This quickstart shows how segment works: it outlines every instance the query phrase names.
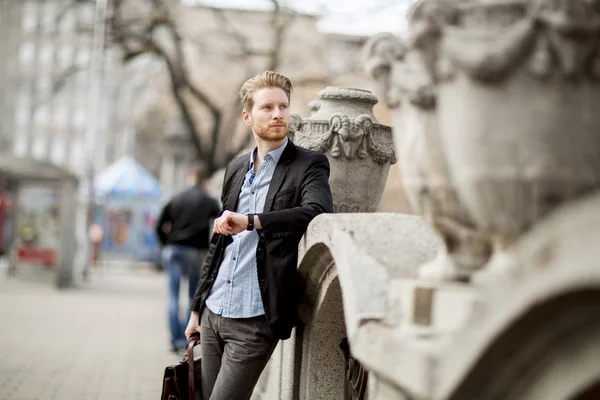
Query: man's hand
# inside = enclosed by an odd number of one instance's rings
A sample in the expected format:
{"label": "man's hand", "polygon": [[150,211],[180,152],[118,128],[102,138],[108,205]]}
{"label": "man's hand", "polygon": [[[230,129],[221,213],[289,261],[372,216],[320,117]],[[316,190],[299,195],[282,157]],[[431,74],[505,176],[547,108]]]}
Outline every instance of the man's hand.
{"label": "man's hand", "polygon": [[233,212],[229,211],[225,211],[221,216],[214,221],[214,225],[213,230],[216,233],[227,235],[237,234],[247,229],[248,223],[248,219],[247,215]]}
{"label": "man's hand", "polygon": [[189,341],[190,336],[195,332],[199,333],[200,335],[199,314],[198,312],[192,312],[186,328],[184,333],[187,340]]}

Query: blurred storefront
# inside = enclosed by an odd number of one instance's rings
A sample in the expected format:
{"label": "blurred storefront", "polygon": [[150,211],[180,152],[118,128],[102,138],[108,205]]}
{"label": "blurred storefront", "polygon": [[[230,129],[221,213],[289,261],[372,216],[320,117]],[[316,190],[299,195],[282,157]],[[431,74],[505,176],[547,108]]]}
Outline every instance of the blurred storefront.
{"label": "blurred storefront", "polygon": [[76,204],[78,182],[76,176],[65,169],[44,161],[4,154],[0,154],[0,247],[2,254],[9,255],[10,271],[18,274],[19,266],[27,264],[52,269],[56,272],[56,286],[61,287],[70,286],[73,280],[76,246],[74,209]]}
{"label": "blurred storefront", "polygon": [[16,262],[39,265],[48,268],[55,268],[60,244],[60,189],[53,184],[43,183],[44,184],[23,182],[20,186],[18,191],[19,199],[15,248]]}
{"label": "blurred storefront", "polygon": [[0,185],[0,256],[8,254],[15,237],[16,218],[15,217],[15,192],[11,188],[9,182],[5,182]]}

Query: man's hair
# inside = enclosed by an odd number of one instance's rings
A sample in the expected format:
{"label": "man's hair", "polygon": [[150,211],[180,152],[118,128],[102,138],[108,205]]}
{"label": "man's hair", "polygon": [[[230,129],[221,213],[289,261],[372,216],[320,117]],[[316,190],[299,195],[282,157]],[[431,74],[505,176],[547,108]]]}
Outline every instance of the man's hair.
{"label": "man's hair", "polygon": [[265,88],[279,88],[283,90],[288,98],[288,102],[291,101],[291,94],[293,89],[290,79],[283,75],[272,71],[266,71],[247,80],[242,86],[239,93],[244,111],[250,112],[254,104],[253,96],[256,91]]}

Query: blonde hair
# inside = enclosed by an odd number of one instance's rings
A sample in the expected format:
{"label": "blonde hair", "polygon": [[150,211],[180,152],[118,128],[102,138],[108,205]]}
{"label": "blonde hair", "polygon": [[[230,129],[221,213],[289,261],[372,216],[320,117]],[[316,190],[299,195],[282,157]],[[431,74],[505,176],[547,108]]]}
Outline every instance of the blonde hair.
{"label": "blonde hair", "polygon": [[256,91],[265,88],[279,88],[283,90],[288,98],[288,102],[291,101],[291,93],[293,89],[291,82],[286,76],[272,71],[266,71],[249,79],[243,84],[239,93],[243,108],[245,111],[250,112],[254,104],[253,96]]}

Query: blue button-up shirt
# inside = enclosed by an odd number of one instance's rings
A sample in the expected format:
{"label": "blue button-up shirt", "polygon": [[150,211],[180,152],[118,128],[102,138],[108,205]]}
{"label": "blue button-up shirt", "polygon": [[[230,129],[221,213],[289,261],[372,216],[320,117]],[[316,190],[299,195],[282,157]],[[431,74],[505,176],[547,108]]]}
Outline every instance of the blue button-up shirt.
{"label": "blue button-up shirt", "polygon": [[[223,259],[217,277],[206,301],[206,305],[212,312],[228,318],[248,318],[263,315],[264,311],[257,275],[256,254],[259,239],[257,230],[241,232],[232,236],[233,241],[225,250]],[[256,149],[251,154],[249,169],[245,176],[244,182],[239,195],[238,206],[236,212],[245,214],[263,212],[266,197],[277,164],[288,142],[287,138],[285,143],[267,154],[255,174],[254,171],[254,161]]]}

